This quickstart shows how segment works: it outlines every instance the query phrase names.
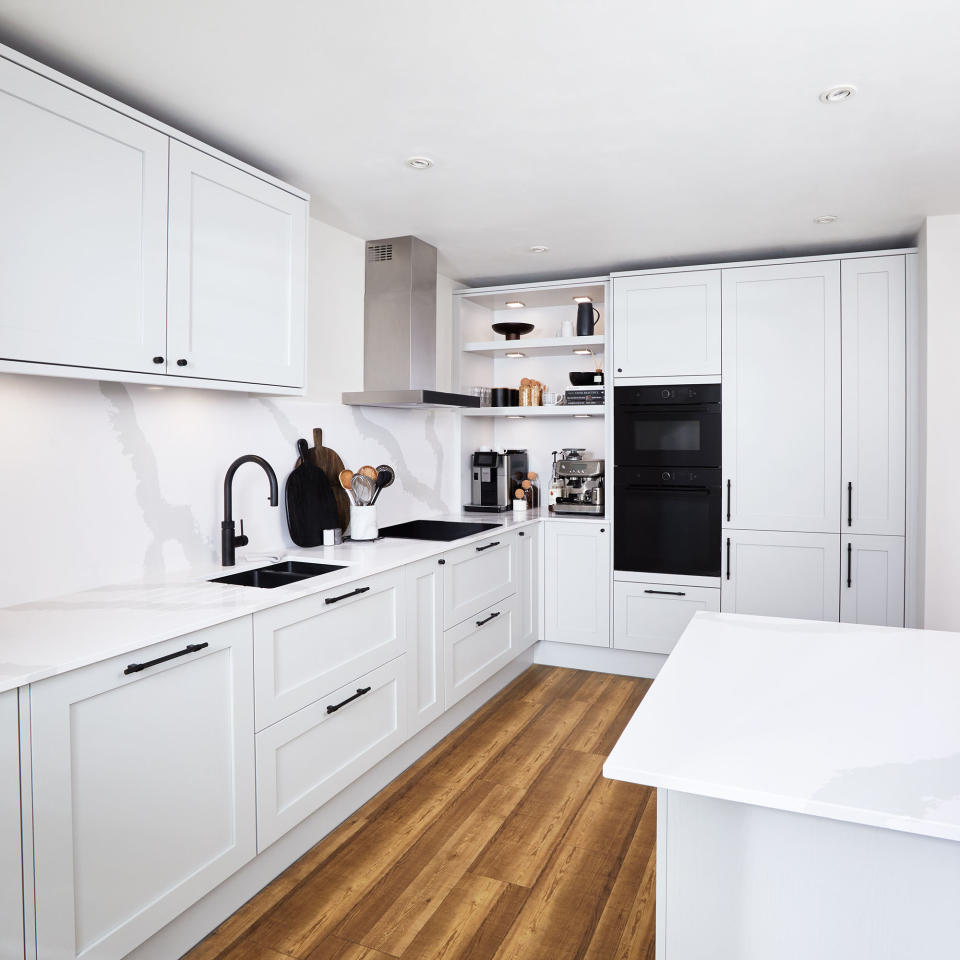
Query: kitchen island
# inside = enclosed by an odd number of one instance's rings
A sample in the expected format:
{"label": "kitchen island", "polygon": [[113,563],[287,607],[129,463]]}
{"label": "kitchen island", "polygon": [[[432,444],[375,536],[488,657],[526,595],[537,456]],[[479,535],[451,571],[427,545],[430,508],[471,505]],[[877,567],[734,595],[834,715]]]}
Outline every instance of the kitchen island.
{"label": "kitchen island", "polygon": [[960,745],[960,636],[950,633],[707,613],[697,613],[604,766],[606,777],[658,787],[657,960],[897,960],[956,957],[960,946]]}

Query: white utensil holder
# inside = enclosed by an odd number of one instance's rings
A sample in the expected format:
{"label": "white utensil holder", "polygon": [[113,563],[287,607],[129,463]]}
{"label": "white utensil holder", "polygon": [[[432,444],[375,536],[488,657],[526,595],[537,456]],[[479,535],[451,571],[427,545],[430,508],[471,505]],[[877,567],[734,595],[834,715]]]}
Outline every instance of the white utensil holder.
{"label": "white utensil holder", "polygon": [[377,522],[376,506],[351,504],[350,509],[350,535],[352,540],[375,540],[379,534]]}

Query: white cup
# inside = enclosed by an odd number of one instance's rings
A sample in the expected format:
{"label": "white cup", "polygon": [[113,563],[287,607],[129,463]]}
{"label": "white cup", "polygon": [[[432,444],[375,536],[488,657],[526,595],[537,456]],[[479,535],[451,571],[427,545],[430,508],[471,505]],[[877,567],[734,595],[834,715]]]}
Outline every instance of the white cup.
{"label": "white cup", "polygon": [[364,505],[350,504],[350,535],[352,540],[375,540],[378,536],[376,505]]}
{"label": "white cup", "polygon": [[574,336],[574,321],[571,319],[564,319],[561,324],[560,336],[564,338],[569,338]]}

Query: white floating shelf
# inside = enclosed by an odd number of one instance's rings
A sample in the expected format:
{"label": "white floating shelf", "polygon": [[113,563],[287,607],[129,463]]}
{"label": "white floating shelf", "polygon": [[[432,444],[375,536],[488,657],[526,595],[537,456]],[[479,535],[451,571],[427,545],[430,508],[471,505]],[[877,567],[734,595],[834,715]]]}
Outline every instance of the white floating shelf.
{"label": "white floating shelf", "polygon": [[561,338],[521,338],[509,341],[502,339],[469,343],[463,345],[462,352],[474,355],[501,358],[512,352],[521,352],[527,357],[562,356],[572,356],[574,350],[588,348],[596,354],[603,354],[605,337],[601,335],[592,336]]}
{"label": "white floating shelf", "polygon": [[589,405],[561,405],[517,407],[495,407],[461,408],[462,415],[471,417],[522,418],[553,417],[603,417],[605,413],[605,407],[601,404]]}

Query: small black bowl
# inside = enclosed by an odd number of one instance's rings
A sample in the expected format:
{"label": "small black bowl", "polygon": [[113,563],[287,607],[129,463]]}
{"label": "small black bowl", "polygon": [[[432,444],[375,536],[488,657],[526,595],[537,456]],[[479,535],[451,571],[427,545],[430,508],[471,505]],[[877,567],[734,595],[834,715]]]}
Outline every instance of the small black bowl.
{"label": "small black bowl", "polygon": [[602,372],[590,371],[571,371],[569,374],[569,379],[572,386],[597,386],[604,384],[604,376]]}
{"label": "small black bowl", "polygon": [[523,322],[499,322],[492,325],[492,329],[497,333],[503,334],[506,340],[517,340],[521,336],[532,332],[535,328],[534,324]]}

